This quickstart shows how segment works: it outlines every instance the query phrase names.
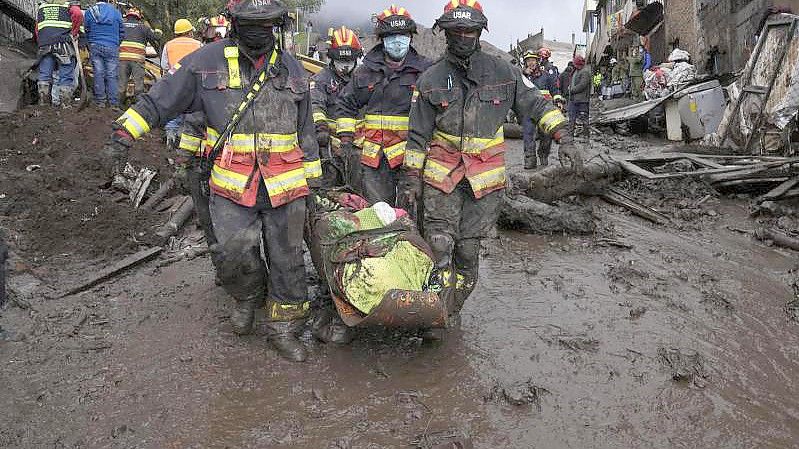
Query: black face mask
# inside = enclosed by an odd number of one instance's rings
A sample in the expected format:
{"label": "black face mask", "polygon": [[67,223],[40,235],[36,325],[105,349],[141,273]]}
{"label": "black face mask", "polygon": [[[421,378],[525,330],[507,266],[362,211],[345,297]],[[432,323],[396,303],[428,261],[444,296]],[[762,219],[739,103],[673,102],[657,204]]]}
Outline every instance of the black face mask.
{"label": "black face mask", "polygon": [[468,59],[476,52],[480,49],[480,37],[465,37],[452,33],[446,33],[447,43],[447,49],[449,53],[458,58],[463,59]]}
{"label": "black face mask", "polygon": [[259,57],[274,50],[276,39],[271,26],[266,26],[263,24],[244,24],[236,23],[235,28],[236,34],[240,42],[246,49],[251,56]]}

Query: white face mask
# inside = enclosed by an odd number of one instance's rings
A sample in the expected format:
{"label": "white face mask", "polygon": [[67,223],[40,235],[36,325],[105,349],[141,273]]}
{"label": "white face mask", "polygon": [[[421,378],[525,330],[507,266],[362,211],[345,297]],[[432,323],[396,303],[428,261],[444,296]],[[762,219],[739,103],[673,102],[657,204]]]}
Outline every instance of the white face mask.
{"label": "white face mask", "polygon": [[407,35],[396,34],[383,37],[383,42],[386,53],[393,61],[401,61],[408,54],[410,47],[411,37]]}
{"label": "white face mask", "polygon": [[338,74],[345,77],[351,74],[355,68],[357,63],[354,61],[333,61],[334,68]]}

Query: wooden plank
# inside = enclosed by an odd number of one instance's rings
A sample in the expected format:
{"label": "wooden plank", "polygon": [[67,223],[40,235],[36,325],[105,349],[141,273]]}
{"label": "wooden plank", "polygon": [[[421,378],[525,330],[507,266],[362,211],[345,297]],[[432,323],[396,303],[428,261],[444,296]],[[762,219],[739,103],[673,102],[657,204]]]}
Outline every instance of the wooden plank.
{"label": "wooden plank", "polygon": [[170,192],[175,186],[175,178],[171,178],[164,183],[163,183],[157,191],[142,205],[141,204],[140,210],[146,212],[151,211],[162,201],[163,201]]}
{"label": "wooden plank", "polygon": [[618,191],[614,189],[609,189],[607,192],[600,196],[603,200],[611,204],[626,208],[631,212],[636,215],[657,224],[666,224],[670,222],[670,219],[666,216],[652,209],[637,202]]}
{"label": "wooden plank", "polygon": [[623,169],[633,174],[643,177],[647,179],[654,179],[655,174],[644,169],[634,164],[634,163],[623,160],[619,161],[619,163]]}
{"label": "wooden plank", "polygon": [[714,187],[732,187],[746,185],[771,184],[777,184],[785,182],[789,178],[785,177],[772,178],[765,177],[761,178],[752,178],[738,179],[724,182],[714,183]]}
{"label": "wooden plank", "polygon": [[796,178],[789,179],[771,191],[762,196],[759,202],[777,199],[783,196],[799,184],[799,177],[794,177]]}
{"label": "wooden plank", "polygon": [[153,247],[139,252],[129,256],[118,262],[102,270],[87,280],[69,289],[58,298],[62,298],[83,292],[104,282],[110,279],[128,269],[152,259],[158,255],[163,251],[163,247]]}

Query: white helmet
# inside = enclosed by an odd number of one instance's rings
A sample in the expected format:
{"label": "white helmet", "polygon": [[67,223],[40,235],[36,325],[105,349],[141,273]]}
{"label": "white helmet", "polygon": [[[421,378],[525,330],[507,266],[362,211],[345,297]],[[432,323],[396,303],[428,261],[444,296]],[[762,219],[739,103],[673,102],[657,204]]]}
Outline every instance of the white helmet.
{"label": "white helmet", "polygon": [[610,64],[613,65],[613,64],[617,64],[618,62],[616,58],[611,58],[610,60]]}

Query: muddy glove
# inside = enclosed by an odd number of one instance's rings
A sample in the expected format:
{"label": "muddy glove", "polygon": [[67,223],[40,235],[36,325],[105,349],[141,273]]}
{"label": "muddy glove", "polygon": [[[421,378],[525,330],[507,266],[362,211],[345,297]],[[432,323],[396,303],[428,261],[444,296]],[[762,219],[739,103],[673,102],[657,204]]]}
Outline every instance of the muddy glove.
{"label": "muddy glove", "polygon": [[397,190],[397,206],[408,211],[412,218],[417,219],[418,215],[418,205],[422,199],[422,193],[423,183],[421,177],[421,173],[417,170],[403,168],[401,172]]}
{"label": "muddy glove", "polygon": [[583,156],[582,152],[575,144],[572,136],[570,133],[560,129],[553,137],[559,144],[558,156],[562,166],[577,169],[583,168]]}
{"label": "muddy glove", "polygon": [[116,130],[112,135],[108,142],[102,150],[102,156],[105,168],[111,178],[122,173],[127,162],[129,150],[134,141],[133,137],[124,130]]}
{"label": "muddy glove", "polygon": [[341,139],[341,156],[344,162],[344,171],[345,183],[349,185],[352,189],[358,190],[360,185],[361,163],[361,150],[355,146],[352,141],[352,137],[342,136]]}
{"label": "muddy glove", "polygon": [[316,125],[316,136],[318,144],[320,148],[329,148],[330,142],[330,132],[328,127],[324,124]]}
{"label": "muddy glove", "polygon": [[175,170],[174,174],[175,184],[178,190],[185,195],[191,195],[190,174],[194,169],[196,162],[193,158],[180,156],[175,158]]}

